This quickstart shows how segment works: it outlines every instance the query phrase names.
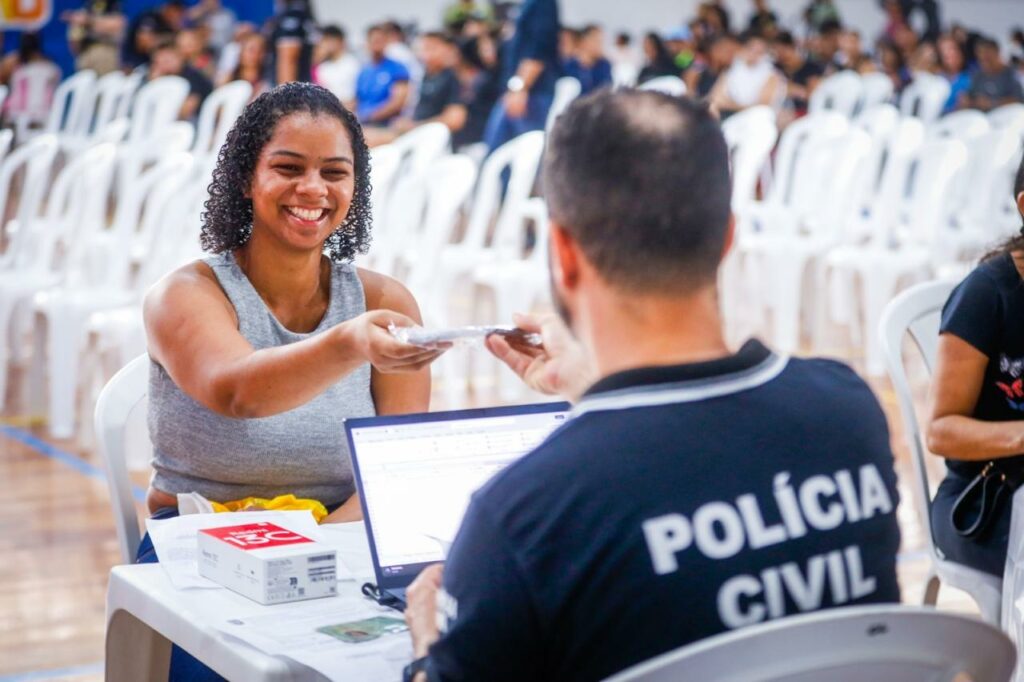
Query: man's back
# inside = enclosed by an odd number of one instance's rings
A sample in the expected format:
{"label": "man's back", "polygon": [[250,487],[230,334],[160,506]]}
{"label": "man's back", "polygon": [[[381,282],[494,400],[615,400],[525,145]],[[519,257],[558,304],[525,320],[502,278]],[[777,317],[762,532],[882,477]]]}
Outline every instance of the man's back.
{"label": "man's back", "polygon": [[600,381],[577,407],[577,416],[534,452],[502,473],[476,496],[447,562],[441,602],[449,630],[431,650],[432,679],[599,679],[653,656],[720,632],[791,614],[847,604],[899,601],[894,562],[900,536],[895,517],[897,494],[885,418],[867,386],[842,364],[818,360],[784,360],[753,341],[734,356],[710,362],[626,371]]}

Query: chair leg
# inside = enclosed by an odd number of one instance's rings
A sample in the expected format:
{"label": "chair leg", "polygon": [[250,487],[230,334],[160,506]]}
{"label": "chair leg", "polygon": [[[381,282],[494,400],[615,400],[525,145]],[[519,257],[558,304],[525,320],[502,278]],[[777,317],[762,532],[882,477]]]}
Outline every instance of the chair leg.
{"label": "chair leg", "polygon": [[54,310],[49,316],[47,344],[47,363],[49,370],[49,433],[56,438],[69,438],[74,435],[75,421],[75,401],[79,371],[79,341],[82,331],[73,312],[66,310]]}
{"label": "chair leg", "polygon": [[941,581],[937,575],[931,574],[927,580],[922,602],[923,605],[928,605],[932,606],[936,605],[939,592],[941,585]]}
{"label": "chair leg", "polygon": [[133,682],[138,680],[167,681],[171,654],[171,642],[131,614],[123,610],[116,610],[111,616],[107,626],[105,666],[105,679],[109,682]]}

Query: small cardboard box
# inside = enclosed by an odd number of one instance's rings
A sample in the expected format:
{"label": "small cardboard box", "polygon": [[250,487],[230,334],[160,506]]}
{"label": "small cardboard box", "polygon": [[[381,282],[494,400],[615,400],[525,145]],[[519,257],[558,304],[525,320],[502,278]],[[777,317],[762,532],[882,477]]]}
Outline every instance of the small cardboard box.
{"label": "small cardboard box", "polygon": [[336,552],[304,536],[269,522],[258,522],[250,524],[204,529],[198,532],[198,566],[200,575],[262,604],[273,604],[331,596],[337,593]]}

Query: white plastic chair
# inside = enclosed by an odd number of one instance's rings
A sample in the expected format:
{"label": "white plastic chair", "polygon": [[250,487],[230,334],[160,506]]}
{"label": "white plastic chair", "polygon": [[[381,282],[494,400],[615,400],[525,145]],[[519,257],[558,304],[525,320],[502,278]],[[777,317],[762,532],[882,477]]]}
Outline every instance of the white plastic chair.
{"label": "white plastic chair", "polygon": [[370,149],[370,156],[371,202],[373,243],[370,252],[365,256],[357,256],[357,262],[365,258],[365,265],[369,267],[374,263],[379,249],[387,248],[382,246],[383,232],[386,228],[389,198],[402,161],[402,152],[389,143]]}
{"label": "white plastic chair", "polygon": [[931,123],[927,128],[927,135],[929,139],[948,137],[968,141],[986,134],[992,128],[989,118],[982,112],[975,110],[961,110],[946,115]]}
{"label": "white plastic chair", "polygon": [[938,140],[922,145],[917,156],[910,196],[905,211],[879,230],[867,244],[835,248],[826,259],[828,265],[858,279],[862,283],[861,315],[866,336],[866,370],[871,377],[884,374],[885,364],[875,331],[885,307],[897,292],[901,281],[906,279],[928,277],[938,264],[944,241],[951,230],[952,214],[948,199],[952,180],[966,163],[967,152],[962,142],[954,140]]}
{"label": "white plastic chair", "polygon": [[204,100],[199,112],[196,127],[195,143],[192,150],[193,154],[199,157],[204,156],[216,157],[227,136],[229,131],[250,99],[252,92],[251,84],[243,80],[235,80],[217,88]]}
{"label": "white plastic chair", "polygon": [[687,94],[687,88],[685,82],[677,76],[661,76],[647,81],[640,85],[638,89],[658,91],[671,96],[681,97]]}
{"label": "white plastic chair", "polygon": [[853,71],[845,70],[836,73],[822,80],[815,88],[810,97],[808,104],[808,113],[819,113],[825,111],[834,111],[840,113],[849,118],[853,116],[863,96],[863,87],[860,76]]}
{"label": "white plastic chair", "polygon": [[129,119],[134,108],[134,104],[135,98],[145,81],[145,76],[141,71],[135,70],[124,79],[121,95],[118,100],[116,109],[114,113],[114,118],[120,118]]}
{"label": "white plastic chair", "polygon": [[867,73],[861,76],[861,82],[863,93],[861,104],[861,111],[865,111],[877,105],[890,103],[894,92],[894,86],[892,81],[885,73]]}
{"label": "white plastic chair", "polygon": [[676,682],[680,680],[699,680],[703,682],[863,682],[869,679],[890,682],[948,682],[967,679],[979,682],[1009,682],[1017,656],[1011,641],[997,628],[969,616],[898,605],[845,607],[791,617],[718,635],[662,655],[607,678],[606,682]]}
{"label": "white plastic chair", "polygon": [[[135,95],[130,117],[131,123],[128,139],[131,143],[141,143],[162,131],[165,127],[178,119],[182,107],[189,93],[188,81],[178,76],[163,76],[141,86]],[[119,111],[118,117],[122,117]]]}
{"label": "white plastic chair", "polygon": [[[90,70],[84,70],[76,73],[61,82],[54,92],[50,112],[42,132],[72,137],[82,135],[88,126],[93,96],[92,92],[96,81],[96,73]],[[23,127],[17,130],[17,138],[22,141],[39,132]]]}
{"label": "white plastic chair", "polygon": [[945,583],[968,593],[977,603],[986,622],[996,625],[1000,623],[1002,582],[999,578],[946,559],[935,546],[931,530],[931,487],[929,483],[924,442],[914,406],[913,396],[904,364],[903,339],[908,334],[920,353],[929,374],[933,371],[936,359],[941,311],[956,283],[952,281],[932,281],[916,285],[899,294],[886,307],[881,319],[878,334],[887,369],[895,391],[904,425],[904,437],[912,455],[916,484],[916,500],[919,517],[925,531],[931,565],[924,595],[924,604],[935,605],[941,583]]}
{"label": "white plastic chair", "polygon": [[734,211],[742,209],[755,200],[758,178],[778,138],[775,111],[770,107],[762,105],[749,108],[735,114],[722,123],[721,128],[729,149],[733,182],[731,202]]}
{"label": "white plastic chair", "polygon": [[3,91],[4,99],[11,93],[16,93],[18,101],[18,111],[10,111],[11,102],[8,103],[5,119],[14,126],[19,141],[23,141],[30,133],[30,129],[41,129],[49,117],[53,104],[53,97],[61,79],[61,71],[51,62],[34,62],[20,67],[11,74],[9,92],[5,86]]}
{"label": "white plastic chair", "polygon": [[545,125],[545,132],[550,133],[555,121],[568,106],[573,101],[580,95],[582,88],[580,82],[576,78],[570,77],[562,77],[556,81],[552,103],[549,109]]}
{"label": "white plastic chair", "polygon": [[[35,312],[45,320],[46,338],[45,354],[49,381],[49,432],[56,438],[68,438],[75,432],[75,398],[81,372],[80,356],[85,344],[88,319],[92,313],[129,304],[142,296],[141,287],[132,286],[129,260],[134,242],[141,247],[134,250],[145,260],[162,239],[161,228],[170,212],[173,216],[172,200],[176,200],[191,176],[194,158],[188,153],[180,152],[169,156],[144,174],[132,187],[138,192],[123,198],[124,208],[112,229],[104,233],[108,243],[97,244],[95,238],[87,244],[78,239],[65,264],[68,274],[61,285],[38,293],[34,300]],[[90,274],[90,259],[101,260],[103,267]],[[43,352],[37,333],[36,358]],[[146,208],[139,216],[144,201]]]}
{"label": "white plastic chair", "polygon": [[140,521],[131,489],[131,481],[126,463],[130,446],[150,448],[148,441],[129,442],[133,425],[145,425],[146,415],[149,367],[150,362],[147,354],[134,359],[124,367],[106,384],[99,397],[94,414],[94,424],[99,453],[103,459],[122,561],[126,565],[134,562],[141,540]]}
{"label": "white plastic chair", "polygon": [[1000,129],[1009,127],[1016,131],[1020,134],[1024,134],[1024,104],[1020,103],[1011,103],[996,108],[987,113],[987,117],[990,123],[993,128]]}
{"label": "white plastic chair", "polygon": [[936,121],[940,116],[950,93],[950,84],[942,77],[924,73],[918,73],[907,87],[902,92],[900,98],[900,111],[903,116],[916,116],[927,124]]}

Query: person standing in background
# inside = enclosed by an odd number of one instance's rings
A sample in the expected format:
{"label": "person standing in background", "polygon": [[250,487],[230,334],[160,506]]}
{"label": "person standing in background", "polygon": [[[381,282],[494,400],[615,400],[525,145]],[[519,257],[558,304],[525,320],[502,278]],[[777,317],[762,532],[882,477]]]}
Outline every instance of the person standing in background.
{"label": "person standing in background", "polygon": [[594,23],[580,30],[580,37],[575,56],[571,57],[564,65],[564,75],[576,78],[581,83],[581,94],[586,94],[598,88],[612,84],[612,68],[610,63],[604,55],[604,34],[602,28]]}
{"label": "person standing in background", "polygon": [[316,64],[313,71],[313,81],[331,91],[341,102],[350,102],[355,98],[356,83],[361,67],[359,60],[348,48],[346,34],[343,28],[336,25],[330,25],[323,28],[320,41],[314,53]]}
{"label": "person standing in background", "polygon": [[269,79],[274,85],[294,81],[310,82],[312,78],[311,74],[313,46],[318,42],[319,37],[315,20],[309,0],[285,0],[281,9],[267,24],[268,42],[270,46]]}
{"label": "person standing in background", "polygon": [[823,70],[818,64],[808,61],[801,52],[792,35],[787,30],[779,33],[775,41],[774,48],[777,67],[786,78],[786,104],[791,111],[794,119],[807,114],[809,96],[822,77]]}
{"label": "person standing in background", "polygon": [[517,136],[528,131],[543,129],[553,99],[555,83],[560,74],[558,44],[559,14],[556,0],[525,0],[520,9],[514,33],[504,48],[503,73],[506,83],[506,92],[492,111],[485,134],[485,141],[491,151]]}
{"label": "person standing in background", "polygon": [[229,44],[233,39],[237,22],[237,16],[232,10],[224,7],[220,0],[200,0],[197,4],[190,8],[186,14],[190,22],[205,29],[207,33],[207,44],[214,54],[219,55],[225,46]]}

